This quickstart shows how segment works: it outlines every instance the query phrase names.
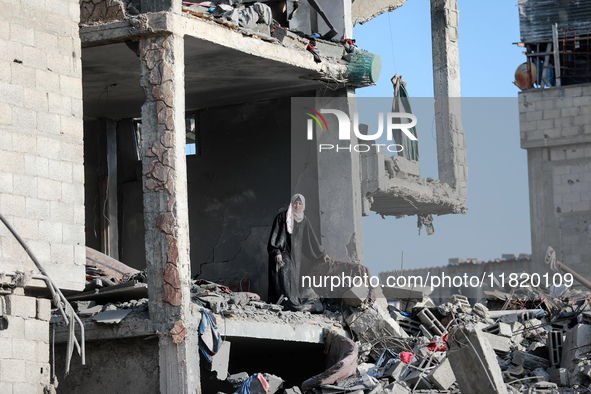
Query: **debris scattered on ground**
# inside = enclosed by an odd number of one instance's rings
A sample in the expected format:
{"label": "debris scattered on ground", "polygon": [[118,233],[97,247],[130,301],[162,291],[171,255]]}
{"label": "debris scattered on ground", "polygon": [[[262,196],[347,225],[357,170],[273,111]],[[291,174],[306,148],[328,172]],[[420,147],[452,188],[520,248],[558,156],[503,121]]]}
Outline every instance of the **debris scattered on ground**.
{"label": "debris scattered on ground", "polygon": [[[488,293],[489,299],[471,305],[466,296],[454,295],[437,307],[429,297],[428,289],[380,289],[354,288],[344,292],[341,298],[321,298],[309,290],[311,308],[304,311],[285,311],[282,306],[263,302],[258,294],[247,292],[232,292],[228,287],[204,280],[193,280],[191,287],[192,301],[201,307],[200,348],[216,380],[226,381],[237,393],[324,394],[328,393],[391,394],[420,392],[469,393],[583,393],[591,390],[591,295],[570,289],[519,288],[507,293],[496,291]],[[300,386],[285,387],[283,378],[264,372],[250,373],[229,370],[230,346],[218,332],[216,316],[220,319],[235,318],[271,323],[280,322],[292,324],[315,319],[325,327],[326,369],[313,376],[303,377]],[[72,304],[80,316],[103,324],[117,324],[129,316],[147,316],[148,300],[144,298],[125,302],[97,304],[95,300],[76,300]],[[95,282],[98,275],[103,283],[113,281],[113,277],[90,266],[89,282]],[[121,277],[138,277],[141,272]]]}

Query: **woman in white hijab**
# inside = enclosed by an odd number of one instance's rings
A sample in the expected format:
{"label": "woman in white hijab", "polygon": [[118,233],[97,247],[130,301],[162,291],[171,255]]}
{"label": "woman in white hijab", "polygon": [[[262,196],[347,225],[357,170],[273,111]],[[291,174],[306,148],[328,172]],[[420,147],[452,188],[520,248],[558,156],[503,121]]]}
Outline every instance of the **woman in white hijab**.
{"label": "woman in white hijab", "polygon": [[275,218],[268,244],[269,262],[269,293],[268,302],[276,303],[283,294],[286,298],[283,303],[288,309],[299,310],[303,307],[299,300],[300,296],[299,285],[302,255],[314,262],[322,260],[326,261],[330,260],[316,236],[310,223],[304,214],[305,206],[305,197],[300,194],[295,194],[292,198],[288,209],[280,212]]}

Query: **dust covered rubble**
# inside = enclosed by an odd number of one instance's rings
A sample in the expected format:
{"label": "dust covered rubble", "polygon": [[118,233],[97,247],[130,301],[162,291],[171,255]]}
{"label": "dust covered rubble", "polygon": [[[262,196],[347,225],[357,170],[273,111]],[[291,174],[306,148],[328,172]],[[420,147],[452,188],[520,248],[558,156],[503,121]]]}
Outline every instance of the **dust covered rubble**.
{"label": "dust covered rubble", "polygon": [[[338,299],[316,299],[307,311],[293,312],[283,310],[282,306],[262,302],[257,294],[235,292],[214,283],[203,281],[194,283],[191,289],[193,300],[205,314],[220,318],[273,323],[286,323],[296,326],[306,323],[321,326],[325,337],[326,369],[313,376],[302,376],[299,386],[285,387],[283,379],[269,371],[254,372],[230,371],[222,376],[233,390],[226,393],[304,394],[351,393],[362,394],[455,393],[582,393],[591,391],[591,295],[572,290],[557,297],[538,289],[506,294],[497,292],[487,300],[471,305],[466,297],[456,294],[437,307],[427,295],[417,296],[415,290],[412,298],[386,299],[378,289],[365,290],[353,289]],[[147,299],[101,305],[85,302],[74,303],[77,311],[98,323],[116,324],[123,319],[147,319]],[[99,317],[107,312],[122,310],[130,313]],[[210,361],[215,362],[216,354],[212,352]]]}
{"label": "dust covered rubble", "polygon": [[[256,319],[279,319],[294,322],[302,318],[330,319],[350,332],[352,339],[326,327],[326,370],[306,379],[297,387],[284,387],[280,384],[269,385],[265,393],[306,393],[310,394],[347,393],[365,394],[452,393],[580,393],[591,391],[591,312],[589,308],[590,295],[573,291],[556,299],[537,289],[527,294],[503,294],[505,298],[499,308],[499,297],[471,305],[466,297],[456,294],[437,307],[426,295],[422,301],[388,300],[390,304],[370,292],[354,294],[340,300],[335,311],[317,315],[306,312],[286,312],[276,305],[265,304],[257,299],[237,304],[228,293],[219,296],[226,302],[213,302],[218,313],[225,316],[239,316]],[[266,373],[249,374],[239,371],[228,377],[236,393],[254,392],[268,378],[277,382],[282,378]]]}

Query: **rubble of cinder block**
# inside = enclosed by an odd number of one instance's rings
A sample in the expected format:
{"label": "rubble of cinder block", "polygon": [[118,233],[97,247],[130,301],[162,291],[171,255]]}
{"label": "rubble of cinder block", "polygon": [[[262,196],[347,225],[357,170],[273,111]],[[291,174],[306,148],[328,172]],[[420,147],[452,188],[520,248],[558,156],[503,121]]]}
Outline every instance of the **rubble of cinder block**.
{"label": "rubble of cinder block", "polygon": [[[326,367],[313,376],[302,376],[299,385],[287,387],[283,378],[264,371],[257,373],[230,370],[231,353],[210,350],[211,371],[216,373],[215,379],[233,388],[223,393],[333,394],[344,393],[366,394],[433,393],[582,393],[591,391],[591,295],[572,290],[557,297],[538,289],[503,294],[498,292],[491,293],[491,299],[472,304],[464,295],[454,295],[437,307],[426,294],[411,290],[351,289],[338,299],[314,299],[307,310],[295,312],[285,311],[281,305],[264,303],[255,293],[232,292],[226,287],[204,280],[191,285],[192,298],[212,320],[239,317],[247,320],[271,322],[271,315],[296,327],[309,317],[317,316],[320,331],[325,333]],[[76,306],[80,315],[92,315],[95,321],[101,321],[96,312],[117,309],[148,307],[144,300],[98,307],[78,302]]]}
{"label": "rubble of cinder block", "polygon": [[[341,393],[372,394],[443,393],[581,393],[591,391],[591,320],[584,311],[588,309],[587,294],[576,293],[560,298],[554,298],[537,290],[539,297],[508,297],[503,308],[488,309],[485,301],[471,305],[466,297],[456,294],[438,307],[426,300],[413,299],[412,303],[389,299],[390,303],[385,310],[383,300],[377,301],[366,291],[350,291],[342,301],[342,322],[350,330],[352,338],[345,338],[334,332],[330,332],[327,348],[327,369],[310,378],[298,387],[285,387],[275,384],[265,394],[284,393],[334,394]],[[242,393],[248,374],[244,373],[228,377],[237,392]],[[258,385],[251,376],[250,384]],[[275,310],[269,313],[290,313]]]}

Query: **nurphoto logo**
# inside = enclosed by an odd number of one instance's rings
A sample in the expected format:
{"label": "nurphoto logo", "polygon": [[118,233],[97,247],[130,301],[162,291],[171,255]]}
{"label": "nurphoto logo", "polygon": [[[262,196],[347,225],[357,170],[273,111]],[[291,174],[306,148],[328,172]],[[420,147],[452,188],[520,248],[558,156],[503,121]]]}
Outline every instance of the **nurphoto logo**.
{"label": "nurphoto logo", "polygon": [[[314,122],[318,125],[320,131],[329,133],[334,131],[329,130],[327,122],[323,114],[335,115],[338,123],[338,141],[351,141],[351,129],[357,139],[361,141],[376,141],[381,137],[385,131],[387,141],[395,141],[394,135],[394,131],[398,130],[412,141],[418,141],[417,137],[409,130],[416,126],[417,122],[416,116],[410,113],[394,112],[378,112],[378,124],[377,131],[364,133],[360,132],[359,116],[358,112],[353,112],[352,121],[345,112],[335,109],[320,109],[320,112],[305,106],[305,114],[310,117],[307,121],[307,140],[313,140]],[[333,150],[337,152],[343,150],[361,152],[369,152],[373,147],[378,151],[382,148],[390,152],[402,152],[403,146],[397,143],[387,144],[376,143],[370,144],[364,144],[344,145],[325,143],[320,143],[318,146],[318,152]]]}

